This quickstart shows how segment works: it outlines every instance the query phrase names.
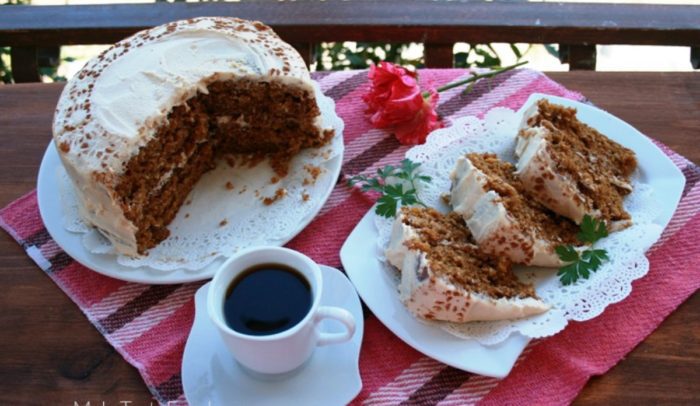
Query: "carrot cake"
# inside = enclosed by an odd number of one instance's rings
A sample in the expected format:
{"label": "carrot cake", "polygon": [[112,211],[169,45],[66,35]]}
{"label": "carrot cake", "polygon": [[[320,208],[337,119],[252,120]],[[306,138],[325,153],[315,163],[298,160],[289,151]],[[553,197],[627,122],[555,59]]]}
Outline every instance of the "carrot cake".
{"label": "carrot cake", "polygon": [[577,119],[575,109],[553,104],[542,98],[524,116],[517,139],[516,154],[519,158],[517,164],[517,174],[534,198],[553,211],[574,221],[579,224],[586,214],[606,222],[609,230],[617,230],[631,225],[631,217],[623,207],[623,199],[633,190],[629,179],[637,166],[634,152],[613,141]]}
{"label": "carrot cake", "polygon": [[460,323],[469,321],[514,319],[542,313],[548,310],[549,306],[537,298],[532,285],[521,282],[512,271],[510,262],[503,258],[494,258],[482,252],[473,240],[460,215],[456,213],[443,214],[431,208],[403,207],[394,221],[390,243],[386,251],[386,260],[401,272],[400,297],[411,313],[426,320],[441,320]]}
{"label": "carrot cake", "polygon": [[88,223],[98,228],[113,244],[118,252],[129,255],[143,254],[169,235],[168,226],[186,197],[203,173],[213,168],[217,158],[235,153],[269,157],[277,175],[285,176],[290,158],[302,149],[327,144],[333,135],[332,129],[322,129],[319,110],[308,70],[299,54],[262,23],[230,18],[206,17],[174,22],[140,32],[116,44],[89,62],[66,86],[57,105],[53,126],[54,139],[62,161],[75,187],[81,216]]}
{"label": "carrot cake", "polygon": [[479,247],[487,253],[504,257],[515,263],[528,265],[552,267],[564,265],[554,250],[557,245],[577,244],[576,235],[579,229],[572,221],[551,212],[531,197],[516,174],[512,164],[499,160],[495,154],[471,153],[459,158],[451,174],[452,185],[450,201],[454,211],[462,216]]}

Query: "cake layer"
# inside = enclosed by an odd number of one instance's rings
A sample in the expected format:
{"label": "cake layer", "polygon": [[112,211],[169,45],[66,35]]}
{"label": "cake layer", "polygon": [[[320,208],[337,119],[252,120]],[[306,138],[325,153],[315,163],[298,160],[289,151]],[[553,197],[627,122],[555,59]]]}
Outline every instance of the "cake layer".
{"label": "cake layer", "polygon": [[517,139],[516,154],[519,158],[517,165],[517,174],[534,198],[554,212],[580,223],[586,214],[606,221],[611,231],[631,225],[631,219],[623,206],[623,198],[633,190],[629,180],[637,165],[634,153],[578,120],[574,109],[552,104],[542,98],[525,113]]}
{"label": "cake layer", "polygon": [[470,233],[459,215],[455,213],[444,215],[433,209],[417,208],[402,208],[393,225],[391,240],[386,252],[387,261],[401,271],[400,298],[409,310],[417,316],[429,320],[441,320],[461,323],[470,321],[514,319],[541,313],[550,308],[537,298],[531,285],[521,283],[512,272],[508,260],[492,258],[480,251],[471,238]]}
{"label": "cake layer", "polygon": [[576,234],[579,228],[568,219],[556,215],[532,199],[514,173],[514,166],[500,160],[493,154],[478,154],[472,153],[458,159],[450,176],[452,183],[450,202],[454,211],[462,216],[477,243],[482,250],[493,255],[504,256],[515,263],[530,265],[551,267],[563,265],[555,251],[555,246],[563,244],[577,244]]}

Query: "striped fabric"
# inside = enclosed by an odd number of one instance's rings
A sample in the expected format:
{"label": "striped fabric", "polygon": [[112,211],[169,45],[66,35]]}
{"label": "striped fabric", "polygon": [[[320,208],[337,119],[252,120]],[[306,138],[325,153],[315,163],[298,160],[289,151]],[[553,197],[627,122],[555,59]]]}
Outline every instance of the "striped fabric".
{"label": "striped fabric", "polygon": [[[622,302],[609,307],[603,315],[583,323],[573,323],[557,336],[531,343],[507,378],[501,381],[460,371],[423,356],[399,340],[368,312],[365,322],[365,335],[360,361],[363,389],[353,403],[372,405],[563,404],[572,400],[591,376],[605,373],[642,340],[674,309],[700,287],[700,246],[692,242],[700,229],[700,168],[662,145],[664,151],[684,173],[688,182],[680,206],[661,239],[648,253],[651,265],[648,276],[634,283],[633,293]],[[40,220],[35,191],[0,210],[0,225],[21,244],[27,253],[80,308],[94,325],[127,361],[138,369],[156,400],[162,403],[185,404],[180,375],[180,365],[185,342],[193,319],[193,295],[201,283],[162,286],[128,283],[102,276],[77,264],[52,241]],[[406,150],[389,133],[371,128],[365,118],[360,96],[368,87],[366,72],[346,71],[316,75],[324,92],[336,101],[338,113],[346,122],[343,177],[372,172],[385,164],[399,162]],[[533,91],[582,100],[582,95],[567,90],[542,74],[529,70],[516,70],[477,84],[468,95],[455,88],[441,95],[438,110],[446,122],[465,115],[482,115],[491,108],[501,106],[518,109]],[[340,267],[339,250],[346,237],[373,203],[370,199],[339,182],[319,216],[287,246],[304,252],[318,262]],[[439,85],[469,75],[465,70],[421,70],[421,82]]]}

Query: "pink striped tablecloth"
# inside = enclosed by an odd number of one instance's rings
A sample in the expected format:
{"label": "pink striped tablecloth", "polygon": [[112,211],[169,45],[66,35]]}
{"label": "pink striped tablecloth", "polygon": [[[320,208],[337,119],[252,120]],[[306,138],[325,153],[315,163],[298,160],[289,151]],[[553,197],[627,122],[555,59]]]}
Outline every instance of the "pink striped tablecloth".
{"label": "pink striped tablecloth", "polygon": [[[657,327],[663,319],[700,286],[700,246],[693,242],[700,231],[700,168],[662,145],[661,147],[686,176],[686,187],[679,207],[661,239],[647,254],[651,264],[648,276],[634,283],[631,295],[620,303],[610,306],[601,316],[583,323],[572,323],[560,334],[531,344],[522,354],[510,375],[502,380],[475,375],[452,368],[424,356],[406,345],[391,333],[371,314],[367,314],[360,362],[363,390],[352,403],[373,405],[396,404],[444,405],[487,404],[564,404],[572,401],[591,376],[605,373]],[[28,254],[79,307],[94,325],[127,361],[137,368],[157,402],[175,404],[185,403],[180,375],[182,353],[193,319],[193,294],[202,283],[170,285],[141,285],[108,278],[83,267],[66,255],[49,236],[40,219],[35,191],[0,210],[0,225],[22,245]],[[369,87],[365,70],[314,74],[324,93],[336,100],[338,113],[346,123],[343,177],[374,172],[376,168],[401,160],[407,148],[400,145],[390,133],[369,127],[360,95]],[[451,119],[468,115],[482,115],[492,107],[502,106],[517,110],[534,91],[584,101],[583,95],[568,90],[538,72],[521,68],[479,83],[467,94],[456,88],[441,94],[438,110],[448,126]],[[340,267],[339,250],[346,237],[374,202],[339,182],[318,217],[287,246],[307,254],[317,262]],[[440,85],[469,75],[465,70],[421,70],[421,83]]]}

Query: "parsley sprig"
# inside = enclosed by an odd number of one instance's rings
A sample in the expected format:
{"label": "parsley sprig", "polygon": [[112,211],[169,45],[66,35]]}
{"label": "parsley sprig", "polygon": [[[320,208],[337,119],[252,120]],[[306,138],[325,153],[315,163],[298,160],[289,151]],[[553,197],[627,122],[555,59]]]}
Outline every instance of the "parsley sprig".
{"label": "parsley sprig", "polygon": [[378,168],[376,177],[370,177],[363,175],[357,175],[349,179],[348,183],[351,187],[360,183],[362,192],[375,191],[381,193],[375,211],[379,215],[385,217],[391,217],[395,216],[399,204],[403,206],[416,205],[427,207],[419,198],[417,194],[417,186],[418,182],[429,182],[432,180],[430,176],[420,174],[418,170],[421,164],[413,162],[409,159],[403,159],[399,166],[387,165],[383,168]]}
{"label": "parsley sprig", "polygon": [[[575,282],[580,278],[588,279],[591,273],[597,271],[603,262],[609,260],[606,250],[589,248],[579,253],[572,245],[558,245],[555,250],[560,259],[568,264],[560,268],[557,273],[563,285],[569,285]],[[605,223],[597,220],[588,215],[585,215],[580,225],[580,231],[577,235],[578,240],[584,243],[593,244],[603,238],[608,236],[608,232]]]}

